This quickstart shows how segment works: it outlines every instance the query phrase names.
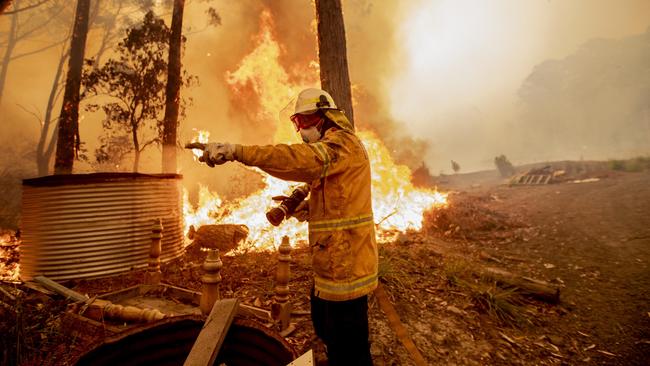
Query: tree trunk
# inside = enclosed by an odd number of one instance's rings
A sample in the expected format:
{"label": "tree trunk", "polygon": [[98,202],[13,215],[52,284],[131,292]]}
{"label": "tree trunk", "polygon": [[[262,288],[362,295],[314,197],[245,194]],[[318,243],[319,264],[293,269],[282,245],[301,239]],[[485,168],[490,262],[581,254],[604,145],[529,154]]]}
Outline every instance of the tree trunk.
{"label": "tree trunk", "polygon": [[316,5],[320,70],[321,88],[330,93],[339,108],[344,111],[350,121],[354,126],[350,83],[347,59],[345,29],[341,4],[341,0],[315,0]]}
{"label": "tree trunk", "polygon": [[[1,106],[4,88],[6,80],[7,72],[11,59],[12,53],[17,41],[18,23],[18,13],[14,13],[11,17],[11,21],[7,44],[3,58],[1,67],[0,72],[0,104]],[[16,0],[15,8],[17,7],[19,2],[20,1]]]}
{"label": "tree trunk", "polygon": [[163,173],[176,173],[177,169],[176,150],[176,146],[178,119],[180,99],[181,69],[182,27],[182,22],[184,6],[184,0],[175,0],[174,4],[169,45],[168,76],[166,88],[166,101],[162,140],[163,146],[163,150],[162,169]]}
{"label": "tree trunk", "polygon": [[[114,41],[113,36],[118,32],[117,21],[119,15],[120,15],[124,2],[120,1],[117,8],[110,14],[112,17],[104,29],[104,33],[101,40],[99,48],[95,57],[93,67],[96,71],[101,63],[101,59],[104,54],[109,47],[109,42]],[[96,2],[99,4],[99,1]]]}
{"label": "tree trunk", "polygon": [[134,155],[133,172],[136,173],[138,172],[139,168],[139,163],[141,151],[139,150],[135,150]]}
{"label": "tree trunk", "polygon": [[138,124],[133,122],[132,123],[132,140],[134,148],[134,158],[133,171],[134,173],[138,172],[139,167],[139,163],[141,150],[140,151],[139,141],[137,133],[137,128]]}
{"label": "tree trunk", "polygon": [[79,146],[79,130],[78,126],[79,108],[79,95],[85,46],[88,30],[88,25],[90,4],[90,0],[78,0],[76,9],[75,20],[71,42],[69,62],[64,96],[59,121],[57,146],[55,164],[55,174],[68,174],[72,173],[73,164],[75,153]]}
{"label": "tree trunk", "polygon": [[56,73],[52,85],[46,108],[45,115],[41,129],[41,131],[36,153],[38,175],[43,176],[49,174],[49,163],[52,153],[53,141],[56,140],[56,133],[53,133],[49,143],[47,149],[45,147],[52,120],[52,112],[57,95],[59,91],[59,84],[63,69],[63,65],[69,54],[68,52],[64,52],[61,56],[58,64]]}

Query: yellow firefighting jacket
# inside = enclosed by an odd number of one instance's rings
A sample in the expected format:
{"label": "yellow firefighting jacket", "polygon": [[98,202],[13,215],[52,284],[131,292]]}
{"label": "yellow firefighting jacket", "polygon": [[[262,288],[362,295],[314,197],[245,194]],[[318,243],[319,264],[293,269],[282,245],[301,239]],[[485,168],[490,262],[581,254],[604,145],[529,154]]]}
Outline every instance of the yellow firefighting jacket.
{"label": "yellow firefighting jacket", "polygon": [[369,159],[365,148],[353,131],[346,117],[340,111],[329,111],[325,114],[342,128],[328,130],[322,139],[315,143],[304,144],[256,146],[236,146],[236,159],[247,165],[256,166],[273,176],[281,179],[309,183],[311,191],[309,202],[309,236],[314,274],[315,296],[326,300],[341,301],[354,299],[372,292],[377,286],[378,258],[371,201],[371,179]]}

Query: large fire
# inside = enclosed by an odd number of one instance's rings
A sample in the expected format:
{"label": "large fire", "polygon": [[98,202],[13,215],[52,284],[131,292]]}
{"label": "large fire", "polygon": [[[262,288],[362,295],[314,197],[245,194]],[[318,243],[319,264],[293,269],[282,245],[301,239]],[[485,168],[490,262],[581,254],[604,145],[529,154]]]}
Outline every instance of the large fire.
{"label": "large fire", "polygon": [[[393,238],[395,233],[421,229],[424,210],[447,205],[447,195],[436,190],[419,189],[410,184],[411,172],[407,166],[395,164],[388,150],[377,136],[367,130],[357,133],[365,145],[371,158],[373,206],[376,227],[380,238]],[[223,202],[219,196],[204,187],[200,187],[198,207],[192,207],[185,194],[184,202],[185,230],[207,224],[246,224],[250,230],[245,247],[263,249],[279,245],[281,238],[287,234],[294,243],[307,241],[307,225],[294,219],[285,220],[279,227],[274,227],[267,221],[265,213],[277,204],[272,200],[273,196],[289,194],[297,184],[280,180],[261,172],[265,187],[245,198],[228,203]],[[257,117],[277,126],[274,138],[274,143],[292,143],[300,141],[288,120],[278,120],[278,112],[286,107],[288,100],[303,88],[316,84],[316,73],[308,68],[314,66],[314,61],[304,70],[304,75],[314,75],[312,80],[306,78],[303,85],[290,84],[287,73],[279,62],[281,47],[273,37],[273,22],[269,11],[264,11],[260,18],[260,33],[255,37],[256,47],[242,59],[236,71],[227,73],[226,80],[234,91],[239,91],[247,85],[260,102]],[[208,133],[200,130],[194,141],[207,142]]]}
{"label": "large fire", "polygon": [[[447,202],[447,194],[432,190],[415,188],[410,182],[411,173],[407,166],[395,164],[387,149],[375,135],[369,132],[360,132],[359,134],[371,158],[373,206],[376,227],[380,238],[391,239],[395,233],[421,229],[424,210],[445,206]],[[307,242],[307,228],[305,223],[301,223],[294,219],[285,220],[280,226],[274,227],[267,221],[265,213],[277,204],[272,200],[273,196],[290,193],[297,184],[280,180],[261,172],[265,186],[262,190],[254,193],[246,198],[225,204],[216,193],[211,192],[205,187],[200,187],[198,207],[193,208],[185,194],[184,201],[185,231],[189,230],[190,226],[198,227],[207,224],[246,224],[250,231],[247,241],[246,249],[255,248],[261,249],[270,248],[279,244],[282,237],[288,235],[295,242]]]}
{"label": "large fire", "polygon": [[[278,112],[285,109],[290,98],[300,90],[317,84],[318,64],[314,61],[300,70],[293,70],[294,74],[304,75],[299,83],[289,83],[289,76],[278,61],[282,48],[273,37],[273,21],[269,11],[264,11],[260,19],[260,32],[255,38],[256,45],[253,51],[243,58],[237,70],[227,73],[226,80],[233,90],[248,90],[254,93],[260,104],[255,116],[276,126],[273,143],[298,143],[299,139],[289,122],[278,117]],[[262,249],[271,248],[279,244],[283,236],[289,236],[294,244],[307,241],[307,225],[293,219],[285,220],[279,227],[274,227],[267,221],[265,213],[277,204],[271,197],[290,193],[298,184],[279,180],[260,171],[265,188],[242,199],[226,203],[215,193],[202,186],[200,187],[198,205],[191,205],[186,191],[184,197],[185,233],[192,225],[196,228],[206,224],[246,224],[250,230],[244,249]],[[410,181],[411,172],[408,167],[394,163],[389,151],[375,134],[367,131],[357,132],[365,145],[371,158],[373,203],[375,222],[379,239],[390,240],[396,233],[421,229],[424,210],[447,205],[447,195],[436,190],[414,188]],[[18,260],[9,260],[17,255],[19,241],[9,235],[1,234],[0,239],[0,257],[8,260],[0,263],[0,281],[17,281],[19,274]],[[209,131],[198,131],[194,141],[208,143]],[[195,157],[200,157],[200,151],[195,150]]]}

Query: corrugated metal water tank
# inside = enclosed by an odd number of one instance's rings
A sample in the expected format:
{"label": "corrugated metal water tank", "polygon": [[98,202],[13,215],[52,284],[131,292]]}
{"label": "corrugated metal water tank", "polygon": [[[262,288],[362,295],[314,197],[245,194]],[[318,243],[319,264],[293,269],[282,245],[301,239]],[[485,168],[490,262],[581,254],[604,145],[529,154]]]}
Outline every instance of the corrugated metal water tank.
{"label": "corrugated metal water tank", "polygon": [[101,277],[126,272],[132,269],[146,266],[151,242],[151,231],[153,219],[162,218],[163,230],[161,261],[166,261],[180,256],[183,251],[181,175],[171,174],[150,175],[134,173],[95,173],[90,174],[56,175],[23,180],[22,211],[22,242],[20,248],[20,271],[22,280],[30,280],[33,276],[41,274],[55,280]]}

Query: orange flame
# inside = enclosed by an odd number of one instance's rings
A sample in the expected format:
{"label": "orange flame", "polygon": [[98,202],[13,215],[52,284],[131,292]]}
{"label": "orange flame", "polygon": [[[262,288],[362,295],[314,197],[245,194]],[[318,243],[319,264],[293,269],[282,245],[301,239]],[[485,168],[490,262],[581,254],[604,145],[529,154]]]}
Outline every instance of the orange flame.
{"label": "orange flame", "polygon": [[[276,131],[273,138],[273,142],[301,142],[290,124],[283,121],[277,122],[279,118],[278,113],[287,107],[287,102],[301,90],[309,86],[315,85],[318,80],[314,72],[306,69],[299,73],[305,76],[299,85],[292,85],[289,81],[289,75],[280,64],[281,47],[274,37],[274,24],[270,11],[264,10],[260,17],[260,33],[254,38],[256,45],[255,49],[241,60],[236,71],[226,73],[226,81],[233,89],[238,90],[247,85],[251,86],[253,91],[258,97],[260,105],[256,117],[261,120],[275,122]],[[308,65],[313,67],[318,64],[313,62]]]}
{"label": "orange flame", "polygon": [[[210,132],[203,130],[191,129],[199,134],[190,140],[193,144],[195,142],[203,143],[207,143],[210,135]],[[195,161],[203,155],[203,150],[199,149],[192,149],[193,156]]]}
{"label": "orange flame", "polygon": [[272,226],[266,219],[265,213],[277,204],[271,197],[286,193],[290,193],[293,188],[291,183],[277,179],[262,173],[265,185],[263,189],[248,196],[248,197],[225,204],[216,194],[201,185],[199,195],[199,203],[196,209],[192,207],[187,198],[187,192],[185,192],[184,200],[185,230],[186,234],[192,224],[196,228],[206,224],[245,224],[249,229],[249,235],[242,249],[256,248],[263,249],[274,247],[275,243],[279,244],[283,236],[289,236],[293,242],[307,242],[307,228],[305,223],[301,223],[293,219],[286,220],[277,227]]}
{"label": "orange flame", "polygon": [[[8,233],[2,233],[0,236],[0,258],[9,259],[18,248],[19,243],[17,239]],[[20,282],[20,264],[16,262],[8,265],[3,262],[0,262],[0,281],[11,282]]]}
{"label": "orange flame", "polygon": [[[395,164],[388,150],[374,134],[369,132],[360,132],[359,136],[366,147],[371,158],[373,208],[377,230],[380,238],[390,241],[396,232],[421,229],[424,211],[433,207],[444,207],[447,203],[447,194],[432,190],[416,188],[410,182],[411,173],[408,167]],[[296,183],[287,182],[270,176],[255,168],[248,168],[262,172],[265,188],[245,198],[224,204],[217,194],[210,192],[207,188],[202,186],[199,193],[199,203],[196,209],[192,208],[185,191],[184,202],[185,228],[186,234],[192,224],[195,228],[207,224],[246,224],[250,232],[245,249],[253,248],[264,249],[274,247],[286,234],[295,242],[307,242],[307,228],[305,223],[301,223],[292,218],[285,220],[279,227],[274,227],[267,221],[265,213],[277,204],[271,197],[282,194],[288,194],[296,187]]]}
{"label": "orange flame", "polygon": [[373,209],[376,223],[380,232],[418,230],[422,229],[422,220],[424,211],[433,207],[444,207],[447,203],[447,194],[432,190],[413,187],[411,180],[411,171],[407,166],[395,164],[389,152],[380,139],[370,132],[364,131],[357,133],[366,147],[371,160]]}
{"label": "orange flame", "polygon": [[[288,235],[294,243],[307,241],[307,228],[305,223],[300,223],[293,219],[286,220],[278,227],[271,226],[264,214],[278,203],[271,200],[273,196],[290,193],[296,184],[274,178],[262,172],[265,185],[263,189],[245,198],[225,204],[218,196],[204,187],[200,187],[198,207],[192,208],[185,193],[184,213],[186,233],[192,224],[195,228],[207,224],[246,224],[249,229],[249,236],[244,247],[264,249],[279,245],[282,237]],[[389,238],[396,232],[421,229],[423,214],[427,208],[445,206],[447,195],[434,190],[418,189],[410,184],[411,173],[407,166],[395,164],[388,150],[377,136],[369,132],[359,132],[359,136],[364,143],[371,157],[373,206],[377,229],[381,238]],[[281,48],[273,35],[273,22],[269,11],[264,11],[260,18],[260,32],[255,39],[256,48],[242,59],[236,71],[227,73],[226,79],[235,92],[245,86],[251,87],[259,100],[258,118],[269,121],[275,121],[276,127],[274,142],[291,143],[300,141],[289,120],[280,120],[277,113],[287,107],[288,100],[304,87],[316,85],[316,73],[305,70],[304,75],[313,75],[313,80],[305,80],[304,85],[292,85],[286,72],[279,62]],[[201,142],[208,135],[201,130],[197,138]],[[318,67],[317,62],[311,62],[309,67]]]}

